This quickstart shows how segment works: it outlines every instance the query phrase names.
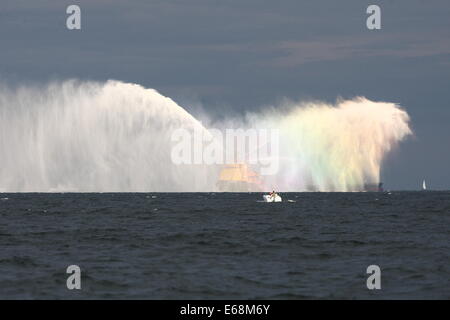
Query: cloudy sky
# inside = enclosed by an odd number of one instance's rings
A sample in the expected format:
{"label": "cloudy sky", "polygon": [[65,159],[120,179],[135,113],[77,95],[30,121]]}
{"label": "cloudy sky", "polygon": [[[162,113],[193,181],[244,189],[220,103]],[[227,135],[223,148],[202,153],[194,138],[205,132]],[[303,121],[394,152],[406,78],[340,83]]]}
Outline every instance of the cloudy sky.
{"label": "cloudy sky", "polygon": [[[28,83],[45,83],[51,80],[73,78],[92,80],[116,79],[154,88],[172,98],[195,115],[201,110],[218,117],[261,108],[287,98],[292,100],[317,99],[333,102],[339,97],[349,98],[360,95],[373,99],[400,103],[411,116],[414,135],[387,159],[382,175],[388,189],[418,189],[422,179],[426,178],[430,188],[450,190],[450,2],[406,0],[374,1],[356,0],[352,1],[250,0],[167,0],[129,1],[107,0],[67,1],[33,0],[2,0],[0,8],[0,82],[13,86]],[[69,31],[66,27],[66,7],[71,4],[78,4],[82,11],[81,31]],[[371,3],[381,6],[382,30],[367,30],[366,25],[366,9]]]}

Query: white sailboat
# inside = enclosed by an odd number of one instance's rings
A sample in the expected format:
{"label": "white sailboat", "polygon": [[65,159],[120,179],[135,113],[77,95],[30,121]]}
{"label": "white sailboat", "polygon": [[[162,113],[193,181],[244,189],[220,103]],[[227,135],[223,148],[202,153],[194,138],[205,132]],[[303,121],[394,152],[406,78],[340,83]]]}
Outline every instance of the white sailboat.
{"label": "white sailboat", "polygon": [[422,190],[426,191],[424,190],[427,190],[425,179],[424,181],[423,179]]}

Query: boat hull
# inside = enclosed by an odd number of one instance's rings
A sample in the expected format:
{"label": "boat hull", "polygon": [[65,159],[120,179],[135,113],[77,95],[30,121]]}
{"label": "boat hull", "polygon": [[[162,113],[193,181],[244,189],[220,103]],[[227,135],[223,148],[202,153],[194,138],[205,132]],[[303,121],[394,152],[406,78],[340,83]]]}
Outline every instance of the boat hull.
{"label": "boat hull", "polygon": [[282,202],[282,198],[278,195],[277,195],[274,197],[273,197],[269,195],[263,195],[264,202]]}

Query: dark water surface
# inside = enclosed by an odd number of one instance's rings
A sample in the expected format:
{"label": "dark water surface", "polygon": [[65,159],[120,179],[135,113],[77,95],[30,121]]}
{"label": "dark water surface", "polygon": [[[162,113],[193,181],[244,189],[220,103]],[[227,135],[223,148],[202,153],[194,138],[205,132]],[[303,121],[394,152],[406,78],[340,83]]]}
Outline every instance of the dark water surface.
{"label": "dark water surface", "polygon": [[[364,298],[387,299],[450,298],[450,192],[394,192],[389,193],[296,193],[282,194],[284,200],[290,199],[296,202],[260,203],[261,194],[184,193],[64,194],[0,194],[0,299],[94,298],[181,299],[243,299]],[[81,267],[82,289],[78,291],[66,289],[66,267],[73,264]],[[366,286],[366,269],[371,263],[381,267],[381,290],[369,291]]]}

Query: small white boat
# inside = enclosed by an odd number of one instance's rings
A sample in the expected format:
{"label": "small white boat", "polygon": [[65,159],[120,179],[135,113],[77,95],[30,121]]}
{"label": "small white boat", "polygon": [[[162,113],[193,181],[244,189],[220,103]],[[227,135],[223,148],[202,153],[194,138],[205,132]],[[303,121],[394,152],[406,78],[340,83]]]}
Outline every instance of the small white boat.
{"label": "small white boat", "polygon": [[427,190],[427,188],[425,180],[423,180],[422,189],[423,191]]}
{"label": "small white boat", "polygon": [[267,195],[263,195],[264,202],[282,202],[282,198],[277,194],[273,195],[275,196]]}

